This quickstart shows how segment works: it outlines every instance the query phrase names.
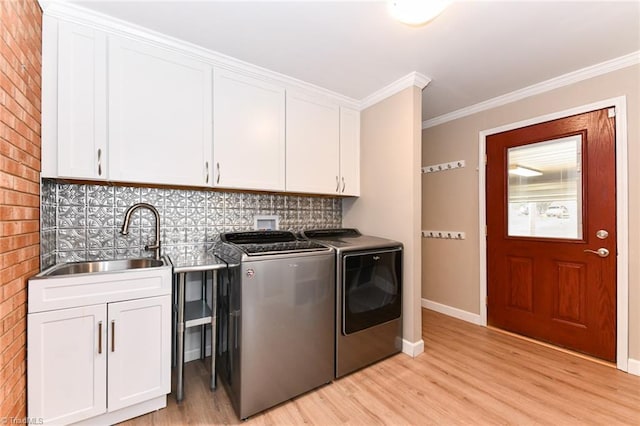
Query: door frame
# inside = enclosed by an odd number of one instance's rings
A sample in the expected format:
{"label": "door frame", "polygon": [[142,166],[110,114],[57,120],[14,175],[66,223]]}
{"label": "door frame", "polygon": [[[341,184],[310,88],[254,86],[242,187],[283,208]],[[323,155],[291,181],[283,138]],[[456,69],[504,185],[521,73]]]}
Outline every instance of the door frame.
{"label": "door frame", "polygon": [[617,264],[617,271],[616,296],[617,300],[616,349],[616,367],[624,372],[628,371],[628,281],[629,269],[628,246],[628,188],[627,117],[626,96],[620,96],[536,117],[485,130],[479,132],[479,193],[479,224],[480,236],[479,240],[480,250],[480,325],[487,327],[487,308],[486,304],[487,292],[487,248],[486,239],[482,234],[486,234],[486,167],[484,167],[486,150],[486,138],[491,135],[527,126],[610,107],[615,108],[616,185]]}

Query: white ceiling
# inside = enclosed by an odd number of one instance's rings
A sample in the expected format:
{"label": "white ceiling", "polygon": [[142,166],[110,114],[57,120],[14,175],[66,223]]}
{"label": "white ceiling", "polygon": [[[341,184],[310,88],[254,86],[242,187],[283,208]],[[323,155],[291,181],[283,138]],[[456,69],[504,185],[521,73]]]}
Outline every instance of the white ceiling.
{"label": "white ceiling", "polygon": [[432,79],[423,94],[423,119],[429,119],[563,74],[640,50],[640,0],[620,2],[608,1],[535,1],[458,1],[429,24],[419,27],[410,27],[390,19],[384,1],[119,1],[75,1],[86,7],[325,88],[360,100],[415,70]]}

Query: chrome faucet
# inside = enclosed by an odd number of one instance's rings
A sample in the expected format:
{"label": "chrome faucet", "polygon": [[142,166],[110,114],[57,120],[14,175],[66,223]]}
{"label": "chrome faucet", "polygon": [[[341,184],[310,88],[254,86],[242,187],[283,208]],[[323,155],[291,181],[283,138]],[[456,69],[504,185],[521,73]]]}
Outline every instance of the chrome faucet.
{"label": "chrome faucet", "polygon": [[156,239],[153,245],[146,245],[144,250],[154,250],[155,254],[155,259],[160,260],[161,243],[160,238],[160,219],[158,210],[152,205],[147,203],[136,203],[127,209],[125,213],[124,222],[122,226],[121,233],[123,235],[127,235],[131,216],[137,209],[144,208],[151,210],[155,217],[156,225],[155,231],[156,233]]}

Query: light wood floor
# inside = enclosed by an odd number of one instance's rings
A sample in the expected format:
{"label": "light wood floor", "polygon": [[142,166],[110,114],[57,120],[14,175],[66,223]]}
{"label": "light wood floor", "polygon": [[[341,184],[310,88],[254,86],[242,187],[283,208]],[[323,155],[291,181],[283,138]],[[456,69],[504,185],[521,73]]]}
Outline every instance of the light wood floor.
{"label": "light wood floor", "polygon": [[[426,351],[415,359],[399,354],[251,418],[245,423],[259,425],[333,425],[342,424],[365,425],[485,424],[608,425],[640,425],[640,378],[597,363],[492,330],[474,325],[423,309],[423,336]],[[209,391],[206,364],[195,360],[186,366],[185,400],[178,406],[170,395],[167,408],[129,421],[126,425],[240,424],[222,387],[213,393]]]}

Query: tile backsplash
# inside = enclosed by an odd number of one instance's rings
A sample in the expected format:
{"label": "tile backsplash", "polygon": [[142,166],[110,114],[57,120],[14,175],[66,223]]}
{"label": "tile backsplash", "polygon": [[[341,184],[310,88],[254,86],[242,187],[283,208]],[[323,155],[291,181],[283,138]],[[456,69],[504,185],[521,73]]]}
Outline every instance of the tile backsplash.
{"label": "tile backsplash", "polygon": [[255,215],[278,215],[280,229],[298,231],[303,229],[340,227],[342,215],[341,200],[337,198],[312,197],[269,194],[238,193],[206,190],[185,190],[67,183],[43,178],[41,194],[41,269],[60,262],[152,256],[152,252],[144,250],[144,246],[155,241],[155,224],[153,215],[148,209],[141,209],[134,213],[128,235],[124,236],[120,232],[126,210],[132,205],[141,202],[149,203],[159,211],[161,220],[161,239],[164,252],[168,254],[200,249],[217,239],[222,232],[253,230]]}

